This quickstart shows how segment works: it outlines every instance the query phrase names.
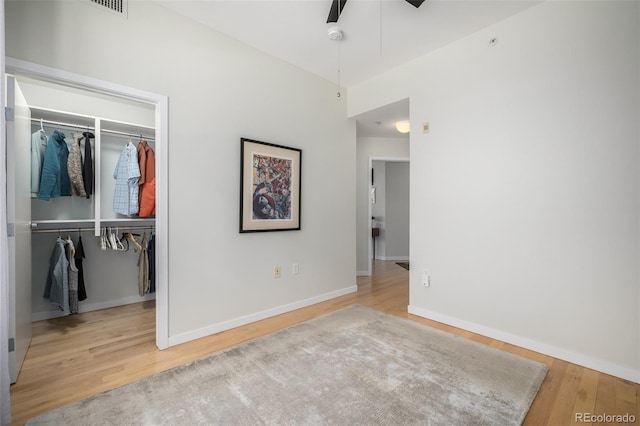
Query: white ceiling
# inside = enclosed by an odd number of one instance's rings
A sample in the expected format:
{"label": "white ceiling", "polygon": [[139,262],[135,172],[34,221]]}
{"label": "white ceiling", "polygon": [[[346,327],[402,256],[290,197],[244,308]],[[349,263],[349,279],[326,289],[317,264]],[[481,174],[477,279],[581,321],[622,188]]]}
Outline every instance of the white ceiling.
{"label": "white ceiling", "polygon": [[398,138],[409,139],[409,133],[401,134],[395,128],[395,122],[409,119],[409,99],[405,99],[367,112],[357,116],[357,135],[360,137],[373,137]]}
{"label": "white ceiling", "polygon": [[[348,0],[337,24],[326,24],[332,0],[158,0],[161,4],[174,11],[267,53],[329,80],[343,88],[356,85],[390,69],[448,44],[537,4],[542,0],[427,0],[418,9],[403,0]],[[343,41],[329,40],[328,29],[337,25],[344,33]],[[407,101],[406,108],[406,120],[409,110]],[[372,132],[376,128],[365,126]],[[375,121],[386,121],[378,117]]]}

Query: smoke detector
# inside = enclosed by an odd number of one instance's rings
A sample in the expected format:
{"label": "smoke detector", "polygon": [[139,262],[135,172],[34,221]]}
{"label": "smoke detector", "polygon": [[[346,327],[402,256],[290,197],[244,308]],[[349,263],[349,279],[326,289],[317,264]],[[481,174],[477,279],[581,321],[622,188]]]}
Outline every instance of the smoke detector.
{"label": "smoke detector", "polygon": [[329,39],[334,40],[342,40],[343,36],[343,34],[342,30],[338,27],[332,27],[328,29],[328,33]]}

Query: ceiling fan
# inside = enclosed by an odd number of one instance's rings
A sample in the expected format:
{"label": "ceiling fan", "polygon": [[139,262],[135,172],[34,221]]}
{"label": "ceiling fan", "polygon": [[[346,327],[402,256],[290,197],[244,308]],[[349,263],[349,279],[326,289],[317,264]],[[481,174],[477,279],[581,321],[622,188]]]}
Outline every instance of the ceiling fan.
{"label": "ceiling fan", "polygon": [[[335,23],[337,22],[342,11],[347,1],[348,0],[332,0],[331,6],[327,20],[327,23]],[[412,5],[418,9],[425,0],[404,0],[408,3]]]}

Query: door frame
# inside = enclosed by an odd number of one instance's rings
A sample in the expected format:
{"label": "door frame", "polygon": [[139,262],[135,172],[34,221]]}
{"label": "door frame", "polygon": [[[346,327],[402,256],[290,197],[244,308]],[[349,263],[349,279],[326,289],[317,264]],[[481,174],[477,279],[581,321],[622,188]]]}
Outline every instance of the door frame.
{"label": "door frame", "polygon": [[15,77],[10,74],[5,76],[4,83],[6,107],[11,109],[11,118],[5,117],[6,160],[6,206],[7,228],[12,227],[7,232],[8,241],[9,283],[9,339],[10,343],[9,362],[10,383],[16,382],[32,338],[32,313],[31,238],[30,221],[32,216],[31,212],[30,183],[31,177],[30,170],[18,167],[17,164],[30,164],[31,143],[18,143],[18,141],[31,141],[30,110]]}
{"label": "door frame", "polygon": [[7,73],[23,76],[98,93],[106,94],[123,98],[155,105],[156,137],[156,147],[155,151],[157,188],[156,193],[156,313],[156,346],[161,350],[169,347],[168,305],[168,287],[169,283],[168,264],[169,257],[168,250],[168,97],[166,96],[57,69],[25,61],[10,57],[6,57],[5,67]]}

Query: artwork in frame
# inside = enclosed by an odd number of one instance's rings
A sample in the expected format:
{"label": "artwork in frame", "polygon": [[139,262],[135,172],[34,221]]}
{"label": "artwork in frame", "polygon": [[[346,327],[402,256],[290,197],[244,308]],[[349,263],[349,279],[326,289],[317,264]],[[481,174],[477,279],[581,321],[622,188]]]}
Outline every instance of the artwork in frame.
{"label": "artwork in frame", "polygon": [[245,138],[241,138],[241,177],[240,200],[240,233],[254,232],[300,230],[301,168],[301,162],[302,150],[284,146]]}

